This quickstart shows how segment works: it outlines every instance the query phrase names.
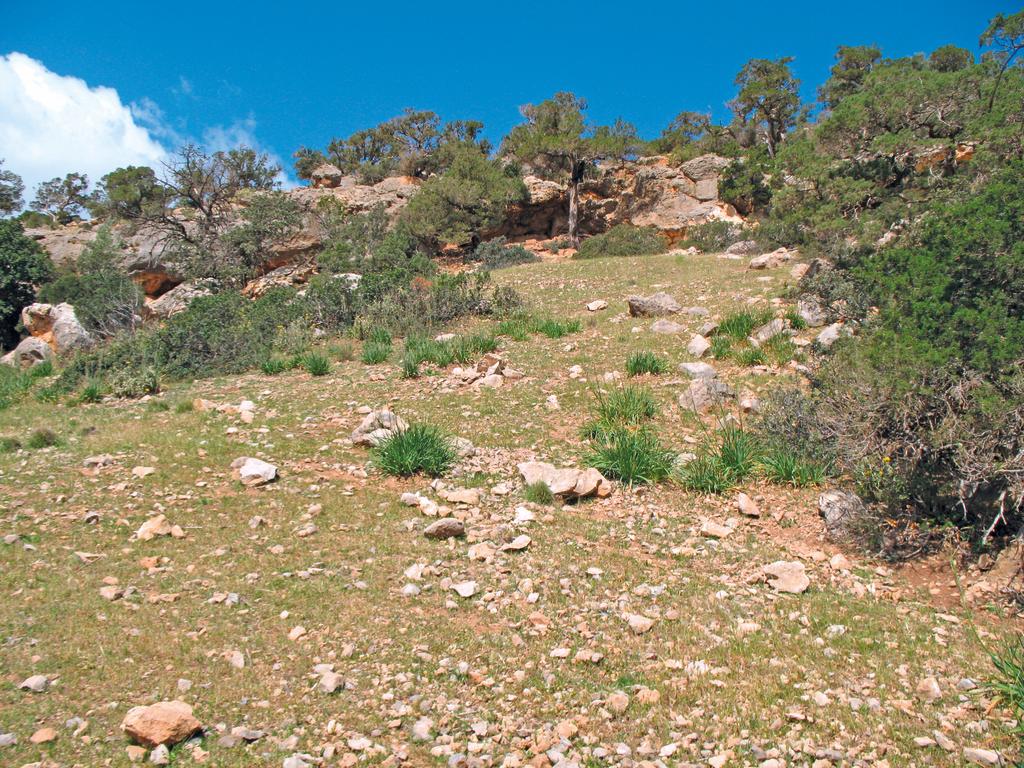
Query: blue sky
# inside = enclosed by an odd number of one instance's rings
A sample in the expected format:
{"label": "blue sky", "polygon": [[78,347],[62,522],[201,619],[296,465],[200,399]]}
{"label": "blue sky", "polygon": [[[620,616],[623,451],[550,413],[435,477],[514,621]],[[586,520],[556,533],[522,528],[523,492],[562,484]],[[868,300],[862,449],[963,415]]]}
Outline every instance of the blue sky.
{"label": "blue sky", "polygon": [[[488,135],[497,141],[518,119],[518,106],[567,89],[587,98],[596,121],[626,118],[651,137],[682,109],[709,110],[724,119],[735,73],[748,58],[792,55],[807,98],[827,75],[837,44],[877,44],[891,57],[929,51],[949,41],[977,52],[977,37],[992,14],[1018,10],[1013,4],[988,0],[830,3],[817,2],[615,3],[600,2],[432,3],[259,2],[182,5],[143,2],[49,3],[44,7],[6,0],[0,32],[0,55],[19,51],[55,75],[113,89],[131,117],[114,116],[120,132],[124,118],[132,121],[163,147],[191,138],[213,145],[251,141],[286,161],[299,145],[321,147],[331,139],[384,120],[408,106],[435,110],[446,119],[475,118],[485,121]],[[81,156],[80,166],[99,172],[112,150],[95,148],[91,135],[75,134],[73,110],[45,119],[56,125],[43,132],[20,116],[1,99],[15,87],[0,76],[0,122],[0,156],[15,171],[18,161],[32,168],[26,179]],[[41,137],[32,154],[21,147],[42,132],[55,147],[50,151]],[[93,109],[85,93],[75,109]]]}

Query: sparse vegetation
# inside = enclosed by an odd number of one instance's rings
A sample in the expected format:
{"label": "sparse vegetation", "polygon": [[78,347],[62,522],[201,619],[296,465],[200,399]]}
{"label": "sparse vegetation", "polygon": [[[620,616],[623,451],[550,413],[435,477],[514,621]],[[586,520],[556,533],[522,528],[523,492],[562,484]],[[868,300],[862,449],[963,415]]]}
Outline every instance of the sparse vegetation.
{"label": "sparse vegetation", "polygon": [[303,368],[312,376],[323,376],[328,374],[331,369],[331,365],[330,361],[325,355],[315,352],[310,352],[303,356],[302,361]]}
{"label": "sparse vegetation", "polygon": [[668,249],[668,243],[664,236],[654,228],[637,227],[626,224],[619,224],[603,234],[591,236],[583,241],[574,257],[578,259],[585,259],[647,255],[663,253]]}
{"label": "sparse vegetation", "polygon": [[524,499],[528,502],[544,506],[552,505],[555,501],[555,497],[548,485],[541,481],[539,481],[525,486],[523,492]]}
{"label": "sparse vegetation", "polygon": [[627,374],[631,377],[642,375],[660,375],[666,373],[670,367],[667,359],[661,357],[650,351],[636,351],[629,356],[626,363],[626,368]]}

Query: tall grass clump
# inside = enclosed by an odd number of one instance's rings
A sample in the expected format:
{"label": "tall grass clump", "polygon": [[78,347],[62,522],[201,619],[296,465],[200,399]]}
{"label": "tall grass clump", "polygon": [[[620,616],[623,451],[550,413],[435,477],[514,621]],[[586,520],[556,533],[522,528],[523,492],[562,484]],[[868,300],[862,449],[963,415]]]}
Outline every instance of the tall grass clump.
{"label": "tall grass clump", "polygon": [[403,430],[395,433],[374,449],[375,463],[385,474],[402,477],[406,477],[421,473],[433,477],[440,477],[452,467],[456,459],[456,452],[450,439],[436,427],[423,424],[414,424]]}
{"label": "tall grass clump", "polygon": [[638,351],[631,354],[627,360],[626,365],[627,374],[631,377],[639,376],[644,374],[659,375],[666,373],[669,369],[669,363],[667,359],[658,356],[654,353],[650,351]]}
{"label": "tall grass clump", "polygon": [[753,330],[770,321],[773,316],[771,310],[765,309],[745,310],[726,316],[719,324],[717,333],[738,340],[744,340],[752,334]]}
{"label": "tall grass clump", "polygon": [[648,428],[630,429],[623,427],[612,427],[599,437],[597,447],[587,456],[587,464],[598,469],[602,474],[631,486],[658,482],[667,478],[671,470],[673,459],[672,453],[664,448],[655,433]]}
{"label": "tall grass clump", "polygon": [[326,375],[330,372],[331,364],[329,360],[325,355],[315,352],[309,352],[304,355],[302,359],[303,366],[308,373],[313,376],[321,376]]}

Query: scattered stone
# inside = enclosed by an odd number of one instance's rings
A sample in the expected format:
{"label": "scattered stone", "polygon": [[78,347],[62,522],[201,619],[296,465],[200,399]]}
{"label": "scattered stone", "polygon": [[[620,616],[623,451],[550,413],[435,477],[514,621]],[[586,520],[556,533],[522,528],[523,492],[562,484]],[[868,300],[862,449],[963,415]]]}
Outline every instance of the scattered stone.
{"label": "scattered stone", "polygon": [[433,733],[434,721],[427,717],[421,717],[412,725],[412,734],[413,740],[421,742],[430,741],[433,737]]}
{"label": "scattered stone", "polygon": [[923,699],[930,701],[934,701],[941,698],[942,692],[938,682],[935,677],[929,676],[920,681],[916,688],[917,694]]}
{"label": "scattered stone", "polygon": [[572,468],[560,469],[549,463],[532,461],[518,464],[518,468],[526,484],[531,485],[542,481],[553,494],[568,499],[576,499],[591,496],[605,497],[611,494],[611,484],[598,470],[591,468],[583,470]]}
{"label": "scattered stone", "polygon": [[442,540],[453,538],[460,538],[465,536],[465,527],[462,521],[452,517],[445,517],[437,520],[427,527],[424,531],[424,536],[431,539]]}
{"label": "scattered stone", "polygon": [[451,589],[457,593],[460,597],[469,598],[475,595],[477,591],[477,583],[474,581],[465,581],[452,584]]}
{"label": "scattered stone", "polygon": [[687,347],[687,352],[691,355],[698,358],[702,357],[711,347],[710,341],[702,335],[693,335]]}
{"label": "scattered stone", "polygon": [[57,739],[57,733],[52,727],[43,727],[34,732],[30,737],[30,743],[37,745],[53,742]]}
{"label": "scattered stone", "polygon": [[828,349],[843,336],[850,336],[853,334],[846,325],[840,322],[836,322],[824,328],[816,337],[815,342],[817,346],[823,349]]}
{"label": "scattered stone", "polygon": [[683,325],[667,319],[662,318],[652,323],[650,329],[653,333],[660,334],[676,334],[681,333],[686,330]]}
{"label": "scattered stone", "polygon": [[963,749],[963,756],[966,762],[990,768],[996,768],[1004,764],[998,752],[991,750],[980,748],[969,747]]}
{"label": "scattered stone", "polygon": [[121,725],[122,729],[132,741],[143,746],[154,748],[161,744],[174,745],[188,738],[201,729],[201,724],[193,715],[192,707],[181,701],[163,701],[152,705],[134,707],[128,711]]}
{"label": "scattered stone", "polygon": [[806,297],[800,299],[797,303],[796,310],[799,317],[805,322],[808,327],[815,328],[823,326],[828,322],[829,315],[825,307],[817,298],[811,297]]}
{"label": "scattered stone", "polygon": [[727,537],[734,533],[734,529],[721,524],[708,520],[701,525],[700,533],[705,536],[719,539]]}
{"label": "scattered stone", "polygon": [[19,684],[18,689],[30,691],[36,693],[41,693],[47,690],[50,684],[49,679],[44,675],[39,674],[28,677]]}
{"label": "scattered stone", "polygon": [[760,249],[758,243],[754,240],[744,240],[735,242],[728,246],[725,252],[726,254],[742,256],[748,256],[757,254]]}
{"label": "scattered stone", "polygon": [[670,294],[659,292],[647,297],[635,296],[626,297],[630,315],[636,317],[655,317],[676,314],[682,311],[681,305]]}
{"label": "scattered stone", "polygon": [[701,377],[693,380],[685,391],[679,395],[678,402],[680,408],[691,410],[697,413],[703,413],[723,404],[726,399],[735,397],[735,391],[723,382],[716,378]]}
{"label": "scattered stone", "polygon": [[836,489],[828,489],[820,495],[818,503],[819,511],[824,521],[826,530],[829,536],[835,540],[842,540],[848,537],[851,528],[859,519],[863,519],[866,509],[860,498],[855,494],[846,492]]}
{"label": "scattered stone", "polygon": [[746,493],[740,492],[737,497],[736,502],[736,506],[741,513],[750,517],[760,517],[760,510],[758,505]]}
{"label": "scattered stone", "polygon": [[804,592],[809,586],[810,580],[806,574],[804,565],[797,561],[785,561],[779,560],[763,567],[762,571],[767,578],[769,585],[778,592],[797,594]]}
{"label": "scattered stone", "polygon": [[0,733],[0,748],[3,748],[17,745],[17,737],[12,733]]}
{"label": "scattered stone", "polygon": [[342,675],[333,671],[325,671],[321,676],[318,683],[319,690],[327,694],[333,694],[339,690],[344,688],[345,683]]}
{"label": "scattered stone", "polygon": [[679,364],[678,370],[693,379],[706,378],[712,379],[717,378],[718,374],[717,370],[708,363],[700,362],[692,363],[688,362]]}
{"label": "scattered stone", "polygon": [[608,307],[608,302],[604,300],[594,300],[586,305],[586,309],[591,312],[595,312],[603,310]]}
{"label": "scattered stone", "polygon": [[615,714],[620,715],[626,711],[630,703],[630,698],[624,691],[615,691],[605,699],[605,705],[609,711]]}
{"label": "scattered stone", "polygon": [[501,546],[501,551],[522,551],[530,546],[532,539],[527,535],[523,534],[514,538],[512,541]]}
{"label": "scattered stone", "polygon": [[627,617],[628,626],[633,633],[638,635],[646,633],[654,627],[654,620],[641,614],[629,614]]}
{"label": "scattered stone", "polygon": [[150,753],[149,762],[156,765],[168,765],[170,762],[170,753],[168,747],[164,744],[160,744]]}
{"label": "scattered stone", "polygon": [[784,247],[782,247],[770,253],[762,254],[751,259],[748,267],[752,270],[770,269],[778,267],[794,258],[796,253]]}
{"label": "scattered stone", "polygon": [[177,525],[172,525],[163,514],[157,514],[144,522],[136,532],[136,539],[140,541],[149,541],[156,537],[169,536],[176,538],[183,538],[185,535],[184,531]]}
{"label": "scattered stone", "polygon": [[244,485],[252,487],[264,485],[273,481],[277,478],[277,467],[261,459],[250,457],[240,457],[231,462],[231,467],[235,472],[236,477]]}
{"label": "scattered stone", "polygon": [[400,417],[393,413],[390,409],[385,408],[370,412],[351,435],[352,444],[374,447],[395,434],[408,428],[408,424]]}
{"label": "scattered stone", "polygon": [[749,340],[753,346],[758,347],[773,338],[783,333],[786,328],[786,321],[776,318],[754,330],[749,338]]}
{"label": "scattered stone", "polygon": [[28,369],[53,359],[53,350],[44,340],[31,336],[24,339],[10,352],[0,358],[0,364],[7,364],[22,369]]}

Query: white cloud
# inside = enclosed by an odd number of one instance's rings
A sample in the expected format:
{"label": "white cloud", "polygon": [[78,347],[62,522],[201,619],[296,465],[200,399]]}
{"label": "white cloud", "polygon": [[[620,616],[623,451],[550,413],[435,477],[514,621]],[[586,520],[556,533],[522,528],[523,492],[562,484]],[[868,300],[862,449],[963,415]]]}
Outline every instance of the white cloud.
{"label": "white cloud", "polygon": [[116,90],[104,86],[91,87],[79,78],[58,75],[28,56],[16,52],[0,57],[0,157],[5,159],[4,167],[21,175],[26,185],[26,197],[31,200],[37,183],[74,171],[86,173],[93,182],[115,168],[130,165],[148,165],[156,168],[168,153],[131,107],[123,104]]}

